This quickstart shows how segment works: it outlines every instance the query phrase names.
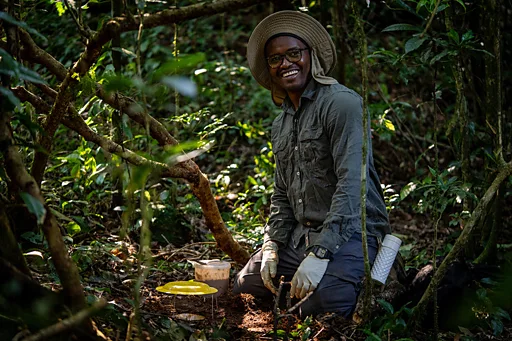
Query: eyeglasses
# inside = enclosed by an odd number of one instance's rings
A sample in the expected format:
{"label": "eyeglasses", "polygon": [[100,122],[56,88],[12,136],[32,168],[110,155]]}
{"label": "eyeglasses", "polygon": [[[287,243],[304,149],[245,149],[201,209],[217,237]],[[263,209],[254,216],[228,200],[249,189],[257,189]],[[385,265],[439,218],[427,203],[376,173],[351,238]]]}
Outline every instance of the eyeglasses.
{"label": "eyeglasses", "polygon": [[308,50],[310,49],[308,48],[304,48],[300,49],[292,49],[285,52],[285,54],[276,54],[271,56],[267,58],[268,65],[272,68],[278,68],[282,63],[284,58],[286,58],[289,62],[294,63],[298,62],[302,59],[302,55],[301,51]]}

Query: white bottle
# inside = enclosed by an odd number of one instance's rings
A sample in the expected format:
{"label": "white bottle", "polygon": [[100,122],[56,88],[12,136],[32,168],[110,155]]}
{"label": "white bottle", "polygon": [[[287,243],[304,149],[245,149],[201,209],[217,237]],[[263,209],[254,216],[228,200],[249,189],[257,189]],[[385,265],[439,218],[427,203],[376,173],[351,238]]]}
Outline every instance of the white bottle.
{"label": "white bottle", "polygon": [[371,278],[383,284],[385,284],[391,268],[399,250],[402,241],[398,238],[390,234],[387,234],[384,239],[382,243],[381,247],[377,255],[371,271]]}

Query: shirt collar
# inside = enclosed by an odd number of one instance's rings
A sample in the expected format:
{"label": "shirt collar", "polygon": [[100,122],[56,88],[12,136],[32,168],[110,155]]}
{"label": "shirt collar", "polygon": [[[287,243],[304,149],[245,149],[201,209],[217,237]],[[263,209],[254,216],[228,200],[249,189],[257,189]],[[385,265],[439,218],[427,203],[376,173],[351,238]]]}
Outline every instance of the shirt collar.
{"label": "shirt collar", "polygon": [[[312,78],[311,79],[305,89],[301,96],[300,103],[299,107],[303,104],[303,99],[311,100],[310,101],[314,99],[319,87],[319,83],[314,80],[316,79]],[[296,112],[292,103],[288,96],[287,96],[283,102],[283,103],[281,107],[285,113],[292,114],[292,115]]]}

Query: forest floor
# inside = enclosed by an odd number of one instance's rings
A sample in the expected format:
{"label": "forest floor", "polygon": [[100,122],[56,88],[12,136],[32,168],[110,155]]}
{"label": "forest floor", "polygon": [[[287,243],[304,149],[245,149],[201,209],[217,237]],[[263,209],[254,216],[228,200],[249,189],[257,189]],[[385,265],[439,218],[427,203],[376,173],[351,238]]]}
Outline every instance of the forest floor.
{"label": "forest floor", "polygon": [[[164,261],[188,264],[181,268],[175,268],[171,271],[161,271],[156,268],[152,269],[141,288],[141,314],[144,332],[141,339],[164,340],[273,340],[274,321],[273,302],[258,300],[247,294],[235,295],[229,291],[215,299],[196,296],[173,296],[156,291],[156,287],[171,281],[194,279],[193,267],[186,260],[200,256],[212,259],[223,257],[213,244],[203,243],[187,244],[180,249],[168,250],[164,249],[154,250],[155,259],[160,258]],[[285,334],[292,340],[398,340],[391,331],[386,338],[368,338],[369,328],[339,317],[326,314],[313,319],[299,320],[297,316],[288,316],[280,319],[277,325],[279,340],[283,340]],[[128,273],[108,279],[107,272],[113,275],[112,264],[105,263],[105,269],[97,268],[93,271],[103,275],[90,277],[85,288],[98,293],[116,307],[119,321],[128,321],[132,309],[132,301],[126,298],[132,297],[133,284]],[[397,209],[390,217],[395,233],[401,236],[406,244],[412,244],[415,250],[426,250],[428,255],[432,248],[432,240],[433,230],[426,217],[410,214]],[[440,340],[512,340],[512,324],[508,320],[499,336],[493,336],[492,329],[484,323],[479,326],[459,328],[455,331],[441,330]],[[424,328],[408,328],[407,337],[400,340],[433,340],[431,330]],[[115,328],[112,324],[114,314],[110,315],[97,326],[104,330],[111,331],[113,339],[124,339],[124,335],[115,334]],[[124,252],[114,248],[111,252],[125,261],[134,260],[136,248],[127,247]],[[441,246],[447,244],[453,236],[453,230],[441,228],[439,234]],[[180,320],[180,314],[197,314],[204,319],[197,321]],[[429,261],[424,255],[407,264],[421,267]],[[391,318],[389,314],[386,321],[394,328],[397,322],[402,316]],[[239,267],[235,264],[231,273],[234,274]],[[113,288],[108,291],[100,289],[106,286]]]}
{"label": "forest floor", "polygon": [[[169,282],[195,279],[193,267],[187,260],[194,259],[219,259],[225,256],[216,246],[214,242],[192,242],[177,248],[167,243],[152,242],[153,261],[145,280],[140,288],[140,307],[141,327],[137,328],[133,318],[133,290],[136,284],[138,246],[136,242],[129,243],[119,242],[119,226],[108,226],[104,229],[88,234],[92,238],[81,242],[85,249],[75,253],[83,258],[74,260],[79,264],[85,289],[91,301],[100,296],[111,304],[96,318],[98,328],[114,340],[128,340],[125,330],[131,330],[132,336],[138,335],[138,339],[157,340],[275,340],[273,329],[278,330],[277,336],[279,340],[412,340],[434,340],[429,324],[416,328],[407,325],[407,316],[401,311],[392,313],[381,311],[375,314],[370,324],[359,325],[352,321],[326,314],[312,319],[300,320],[293,315],[280,318],[275,329],[273,302],[258,300],[247,294],[235,295],[229,291],[216,299],[193,296],[173,296],[156,291],[157,287]],[[403,240],[402,254],[410,277],[430,263],[433,247],[434,230],[429,217],[401,205],[391,210],[390,219],[394,234]],[[467,341],[472,340],[512,340],[512,323],[504,316],[498,316],[492,304],[484,310],[469,306],[466,313],[478,315],[479,319],[465,319],[466,325],[452,325],[450,330],[441,328],[439,340]],[[454,274],[467,280],[454,286],[439,299],[440,311],[440,324],[444,326],[443,320],[459,314],[444,297],[455,296],[470,287],[475,288],[475,281],[466,274]],[[458,236],[458,229],[441,220],[438,232],[440,256],[445,255]],[[411,177],[400,175],[401,170],[381,165],[382,183],[397,183],[397,190],[406,184],[396,182],[398,177],[410,179]],[[39,281],[48,286],[55,286],[54,277],[40,271],[42,277]],[[203,320],[189,321],[180,319],[180,314],[199,314]],[[504,217],[512,217],[512,201],[509,197],[508,206],[504,208]],[[232,263],[231,283],[240,266]],[[493,328],[501,328],[496,323],[496,316],[501,324],[502,331],[493,336]],[[398,336],[394,331],[407,329]],[[386,155],[384,159],[392,159],[393,155]],[[472,294],[467,297],[468,301],[472,299]],[[462,293],[462,302],[466,298]],[[503,240],[510,240],[511,235]],[[413,170],[405,170],[408,174]],[[421,296],[421,292],[415,294]]]}

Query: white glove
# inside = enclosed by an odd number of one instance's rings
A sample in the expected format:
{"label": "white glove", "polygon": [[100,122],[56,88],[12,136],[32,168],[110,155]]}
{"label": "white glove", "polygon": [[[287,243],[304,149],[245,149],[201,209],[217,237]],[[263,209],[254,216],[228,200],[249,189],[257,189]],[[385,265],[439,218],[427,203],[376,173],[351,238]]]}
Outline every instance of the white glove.
{"label": "white glove", "polygon": [[314,291],[325,274],[330,259],[321,259],[317,257],[312,253],[309,253],[308,255],[301,263],[293,277],[291,284],[291,288],[290,293],[291,297],[295,296],[300,299],[304,298],[309,291]]}
{"label": "white glove", "polygon": [[260,271],[262,279],[264,284],[272,293],[276,294],[277,290],[273,284],[272,280],[276,275],[277,271],[278,257],[278,247],[276,243],[272,241],[268,241],[263,244],[262,251],[262,258]]}

